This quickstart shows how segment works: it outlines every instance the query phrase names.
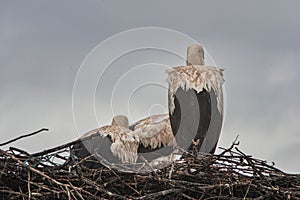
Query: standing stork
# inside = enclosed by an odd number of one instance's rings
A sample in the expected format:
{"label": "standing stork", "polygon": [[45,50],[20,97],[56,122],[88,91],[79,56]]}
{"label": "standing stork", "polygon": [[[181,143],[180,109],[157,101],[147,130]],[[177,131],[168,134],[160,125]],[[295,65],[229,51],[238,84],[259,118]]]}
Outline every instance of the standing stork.
{"label": "standing stork", "polygon": [[178,146],[187,150],[194,150],[209,153],[214,153],[218,142],[222,126],[223,116],[223,99],[222,86],[224,82],[223,75],[223,69],[210,66],[205,66],[204,61],[204,51],[201,45],[197,44],[187,47],[187,55],[186,66],[177,66],[168,71],[168,76],[169,90],[168,94],[169,114],[172,130],[177,142]]}

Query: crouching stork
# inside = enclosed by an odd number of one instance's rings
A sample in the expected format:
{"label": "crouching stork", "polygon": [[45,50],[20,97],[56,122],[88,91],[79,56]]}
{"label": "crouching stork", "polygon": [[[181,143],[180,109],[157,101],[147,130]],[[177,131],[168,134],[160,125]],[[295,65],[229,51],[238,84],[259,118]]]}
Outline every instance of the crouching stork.
{"label": "crouching stork", "polygon": [[161,157],[168,156],[173,151],[173,147],[176,143],[172,131],[168,114],[164,114],[160,115],[153,115],[129,125],[127,117],[122,115],[115,116],[112,121],[111,125],[101,127],[88,132],[81,137],[81,142],[73,146],[71,153],[76,157],[74,158],[84,159],[83,164],[89,168],[97,168],[101,166],[98,161],[103,164],[107,164],[109,165],[126,163],[131,164],[138,162],[143,162],[146,160],[150,163]]}
{"label": "crouching stork", "polygon": [[188,47],[187,54],[186,66],[180,66],[174,67],[168,71],[168,81],[169,85],[168,98],[170,123],[178,146],[186,150],[195,150],[198,152],[214,153],[218,142],[222,126],[223,116],[223,97],[222,86],[224,82],[223,75],[223,70],[216,67],[209,66],[205,66],[204,61],[204,51],[201,45],[195,44]]}

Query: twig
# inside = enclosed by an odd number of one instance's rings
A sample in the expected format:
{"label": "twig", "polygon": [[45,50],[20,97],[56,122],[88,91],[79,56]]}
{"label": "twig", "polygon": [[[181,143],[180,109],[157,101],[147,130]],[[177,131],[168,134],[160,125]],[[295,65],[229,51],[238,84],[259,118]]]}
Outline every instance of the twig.
{"label": "twig", "polygon": [[[58,181],[54,179],[40,171],[36,169],[31,167],[30,165],[26,165],[26,168],[31,171],[38,174],[54,183],[60,186],[66,187],[70,187],[69,185],[61,183]],[[24,163],[14,156],[13,155],[9,155],[13,160],[17,161],[18,164],[22,166]],[[81,190],[81,188],[73,187],[76,189]],[[6,151],[5,154],[7,154]]]}
{"label": "twig", "polygon": [[225,149],[221,147],[219,147],[223,150],[225,150],[218,155],[221,156],[222,156],[229,152],[231,152],[231,151],[234,147],[239,145],[239,141],[237,141],[237,140],[239,136],[238,134],[235,139],[232,143],[232,144],[229,148]]}
{"label": "twig", "polygon": [[33,135],[37,134],[43,131],[49,131],[49,129],[45,128],[43,128],[39,130],[32,133],[27,134],[23,135],[20,136],[14,139],[8,141],[1,144],[0,145],[1,146],[3,146],[16,141],[23,138],[32,136]]}
{"label": "twig", "polygon": [[36,157],[44,155],[60,150],[70,146],[73,145],[80,143],[82,141],[81,139],[77,139],[77,140],[70,142],[66,144],[62,145],[52,148],[45,150],[41,152],[35,153],[30,155],[30,157]]}
{"label": "twig", "polygon": [[92,138],[95,135],[90,135],[90,136],[80,139],[75,140],[73,141],[59,146],[45,150],[42,151],[37,153],[31,154],[30,157],[36,157],[47,154],[58,151],[59,150],[66,148],[79,143],[84,142]]}
{"label": "twig", "polygon": [[[0,150],[0,193],[4,194],[3,199],[40,199],[44,200],[51,199],[144,199],[165,199],[165,197],[173,199],[251,199],[259,197],[273,199],[295,199],[300,198],[300,175],[293,175],[285,173],[263,160],[255,158],[234,147],[238,146],[237,138],[229,149],[223,149],[223,154],[215,155],[208,154],[195,156],[188,152],[183,152],[184,156],[170,165],[148,173],[131,172],[125,172],[124,169],[139,169],[140,165],[117,164],[117,171],[114,166],[103,166],[104,159],[90,159],[94,157],[99,158],[97,154],[92,154],[84,158],[74,159],[76,154],[71,153],[71,146],[82,140],[78,140],[45,151],[30,155],[20,150],[11,149],[6,151]],[[88,168],[84,163],[93,160],[99,168],[95,169]]]}
{"label": "twig", "polygon": [[30,171],[27,172],[28,176],[28,199],[30,200],[31,199],[31,195],[30,182]]}
{"label": "twig", "polygon": [[249,191],[249,190],[251,186],[251,182],[250,182],[248,187],[247,188],[246,192],[243,198],[243,200],[245,200]]}
{"label": "twig", "polygon": [[182,190],[178,189],[167,189],[169,190],[164,190],[159,192],[148,194],[138,198],[134,198],[137,199],[154,199],[159,196],[164,196],[171,193],[178,193]]}
{"label": "twig", "polygon": [[15,152],[13,151],[16,151],[20,153],[26,155],[24,156],[28,156],[31,155],[27,152],[18,148],[14,147],[9,147],[9,149],[15,156]]}

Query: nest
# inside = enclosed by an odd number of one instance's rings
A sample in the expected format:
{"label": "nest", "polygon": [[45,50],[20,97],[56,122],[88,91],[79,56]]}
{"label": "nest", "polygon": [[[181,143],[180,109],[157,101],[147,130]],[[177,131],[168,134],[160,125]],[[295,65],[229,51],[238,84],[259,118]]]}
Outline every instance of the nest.
{"label": "nest", "polygon": [[190,152],[185,152],[181,159],[163,168],[146,173],[132,173],[117,170],[113,168],[104,166],[99,163],[100,167],[96,169],[90,169],[81,164],[85,160],[77,160],[69,154],[72,146],[82,141],[77,140],[72,142],[34,154],[30,154],[23,150],[12,147],[5,151],[0,149],[0,199],[122,199],[163,199],[167,198],[178,199],[289,199],[300,199],[300,175],[290,174],[284,172],[275,167],[273,163],[269,163],[263,160],[255,158],[242,152],[238,147],[238,142],[234,141],[229,148],[222,148],[223,152],[217,155],[196,155]]}

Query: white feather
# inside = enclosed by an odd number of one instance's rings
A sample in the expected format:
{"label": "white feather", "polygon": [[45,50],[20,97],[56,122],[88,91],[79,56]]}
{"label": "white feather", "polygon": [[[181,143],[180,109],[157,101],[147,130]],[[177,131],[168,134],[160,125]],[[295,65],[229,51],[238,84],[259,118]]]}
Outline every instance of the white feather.
{"label": "white feather", "polygon": [[223,75],[223,69],[216,68],[216,67],[200,65],[191,65],[187,66],[182,66],[174,67],[167,71],[168,75],[167,81],[169,85],[169,113],[173,114],[175,107],[174,100],[174,96],[179,87],[186,91],[190,89],[194,89],[198,93],[203,91],[203,89],[209,92],[213,89],[216,94],[217,100],[217,106],[220,113],[222,113],[223,103],[222,86],[224,82]]}

